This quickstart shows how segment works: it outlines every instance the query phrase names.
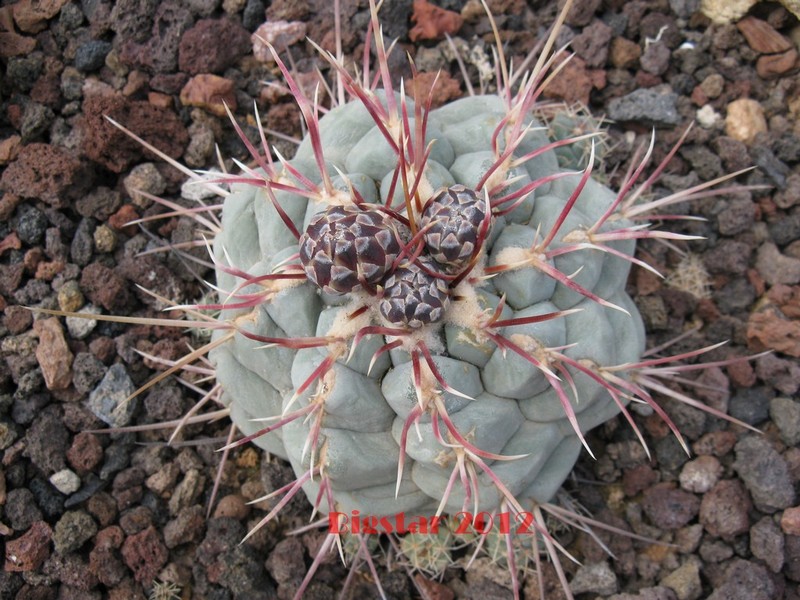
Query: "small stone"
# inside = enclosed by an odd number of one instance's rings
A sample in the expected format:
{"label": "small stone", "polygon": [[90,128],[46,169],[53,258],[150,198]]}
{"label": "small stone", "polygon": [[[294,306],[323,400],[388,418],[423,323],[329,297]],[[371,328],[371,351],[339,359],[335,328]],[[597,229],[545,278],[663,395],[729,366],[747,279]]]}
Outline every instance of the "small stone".
{"label": "small stone", "polygon": [[782,441],[789,447],[797,446],[800,442],[800,403],[787,397],[777,397],[772,399],[770,406],[770,416],[772,420],[777,426],[781,434]]}
{"label": "small stone", "polygon": [[95,249],[101,253],[110,253],[116,248],[117,242],[117,237],[115,232],[111,228],[104,224],[102,224],[96,228],[93,235]]}
{"label": "small stone", "polygon": [[787,535],[800,536],[800,506],[784,509],[780,522],[782,531]]}
{"label": "small stone", "polygon": [[621,69],[628,69],[635,66],[641,55],[641,48],[637,43],[622,37],[616,37],[610,42],[609,57],[610,63],[614,68]]}
{"label": "small stone", "polygon": [[92,181],[91,174],[75,153],[53,145],[38,143],[30,143],[21,148],[17,159],[6,168],[0,179],[0,187],[9,193],[25,198],[36,198],[56,208],[63,208],[72,200],[79,197],[91,187]]}
{"label": "small stone", "polygon": [[60,287],[57,294],[57,299],[60,310],[67,312],[74,312],[80,309],[83,305],[85,301],[84,297],[80,290],[78,282],[74,280],[69,280]]}
{"label": "small stone", "polygon": [[654,75],[661,75],[665,73],[670,64],[671,52],[667,45],[661,42],[656,42],[648,45],[647,46],[639,61],[643,70]]}
{"label": "small stone", "polygon": [[752,16],[748,16],[736,22],[736,27],[744,36],[749,46],[758,53],[773,54],[783,52],[792,48],[792,42],[787,38],[775,30],[770,24],[765,21]]}
{"label": "small stone", "polygon": [[680,117],[677,111],[677,94],[668,89],[660,91],[653,88],[638,89],[625,96],[611,100],[608,105],[609,117],[616,121],[637,121],[660,126],[670,126],[677,125],[680,121]]}
{"label": "small stone", "polygon": [[98,262],[86,265],[81,274],[80,287],[93,304],[101,306],[114,313],[123,310],[128,303],[130,298],[126,282],[110,268]]}
{"label": "small stone", "polygon": [[129,424],[138,404],[138,397],[128,400],[136,388],[122,364],[114,364],[109,369],[99,386],[89,395],[88,407],[97,417],[112,427],[120,427]]}
{"label": "small stone", "polygon": [[53,535],[54,546],[56,551],[61,554],[66,554],[77,550],[97,533],[97,525],[90,515],[82,510],[67,511],[55,525]]}
{"label": "small stone", "polygon": [[675,489],[671,483],[662,483],[654,486],[645,492],[642,506],[646,515],[654,525],[660,529],[672,530],[681,528],[688,524],[697,514],[700,507],[700,500],[694,495],[679,489]]}
{"label": "small stone", "polygon": [[296,21],[291,22],[280,20],[274,20],[261,24],[251,36],[251,41],[253,45],[253,54],[257,61],[268,63],[274,62],[273,56],[267,44],[272,45],[279,54],[286,48],[304,39],[307,32],[307,23]]}
{"label": "small stone", "polygon": [[661,584],[670,588],[674,591],[679,600],[696,600],[702,596],[702,583],[700,577],[700,570],[698,564],[699,560],[689,560],[677,569],[670,573],[660,581]]}
{"label": "small stone", "polygon": [[72,444],[67,452],[66,458],[71,467],[79,473],[87,473],[91,471],[99,464],[103,457],[103,448],[97,437],[93,434],[88,432],[81,432],[73,438]]}
{"label": "small stone", "polygon": [[[85,339],[96,327],[98,323],[96,319],[84,317],[72,316],[65,319],[67,328],[72,339],[78,340]],[[84,315],[99,315],[102,311],[94,305],[88,304],[78,310],[78,313]]]}
{"label": "small stone", "polygon": [[718,73],[712,73],[705,78],[700,84],[700,87],[707,98],[712,99],[719,97],[724,90],[725,82],[724,77]]}
{"label": "small stone", "polygon": [[164,528],[164,542],[167,548],[174,548],[180,545],[200,541],[204,533],[205,511],[201,505],[195,505],[182,509],[176,517],[168,522]]}
{"label": "small stone", "polygon": [[783,353],[793,357],[800,357],[800,323],[797,319],[789,320],[775,305],[768,305],[761,310],[752,313],[749,318],[747,326],[747,337],[750,348],[756,351],[770,350]]}
{"label": "small stone", "polygon": [[36,357],[42,371],[47,388],[51,390],[63,390],[70,386],[72,378],[71,368],[73,359],[73,355],[66,342],[63,329],[57,316],[44,319],[39,319],[34,324],[34,330],[39,339],[39,343],[36,350]]}
{"label": "small stone", "polygon": [[604,66],[608,57],[610,43],[612,36],[612,29],[600,20],[595,20],[591,24],[584,28],[582,32],[571,41],[571,46],[576,53],[583,59],[588,67],[593,68],[598,68]]}
{"label": "small stone", "polygon": [[741,483],[737,480],[721,480],[703,497],[700,507],[699,516],[700,522],[708,533],[726,540],[730,539],[748,531],[749,527],[748,511],[752,505],[749,496]]}
{"label": "small stone", "polygon": [[232,518],[240,521],[247,517],[250,509],[242,496],[235,494],[231,494],[221,498],[213,514],[213,518]]}
{"label": "small stone", "polygon": [[793,482],[790,476],[787,463],[783,458],[773,447],[769,441],[760,436],[748,435],[740,440],[735,447],[736,459],[733,466],[747,487],[757,509],[766,514],[770,514],[790,506],[794,503],[795,497]]}
{"label": "small stone", "polygon": [[149,584],[153,581],[168,559],[168,551],[155,528],[151,525],[146,529],[125,539],[121,549],[122,556],[125,563],[133,572],[136,581]]}
{"label": "small stone", "polygon": [[721,464],[718,459],[712,456],[700,456],[684,465],[679,477],[681,486],[685,491],[702,494],[710,490],[718,481],[722,473],[723,469]]}
{"label": "small stone", "polygon": [[726,24],[738,21],[742,17],[748,12],[750,8],[758,2],[758,0],[701,0],[701,9],[704,14],[715,23],[720,24]]}
{"label": "small stone", "polygon": [[235,85],[233,81],[216,75],[208,74],[200,74],[190,79],[180,92],[180,101],[185,106],[194,106],[202,108],[215,115],[222,117],[226,116],[225,104],[229,107],[231,111],[235,111],[237,106],[234,90]]}
{"label": "small stone", "polygon": [[458,32],[463,24],[463,18],[459,13],[441,8],[425,0],[414,0],[411,21],[414,25],[408,32],[409,39],[413,42],[424,40],[439,40],[444,39],[446,34],[452,36]]}
{"label": "small stone", "polygon": [[763,79],[772,79],[779,78],[794,72],[800,67],[800,58],[796,49],[793,48],[779,54],[767,55],[761,56],[756,62],[756,73]]}
{"label": "small stone", "polygon": [[771,517],[762,517],[750,530],[750,549],[754,556],[763,561],[772,572],[777,573],[781,571],[784,563],[784,539],[781,530]]}
{"label": "small stone", "polygon": [[710,129],[716,126],[722,119],[721,115],[709,104],[707,104],[696,111],[696,118],[701,127],[705,129]]}
{"label": "small stone", "polygon": [[5,564],[4,569],[9,572],[21,572],[38,570],[50,554],[50,543],[52,536],[52,531],[49,525],[43,521],[35,521],[25,534],[18,538],[6,542],[5,549]]}
{"label": "small stone", "polygon": [[65,495],[70,495],[78,490],[81,485],[80,477],[74,472],[69,469],[64,469],[53,474],[49,479],[50,483],[60,492]]}
{"label": "small stone", "polygon": [[190,29],[184,33],[179,46],[179,69],[191,75],[206,73],[220,74],[233,64],[250,49],[250,35],[247,30],[231,19],[201,19]]}
{"label": "small stone", "polygon": [[776,596],[775,586],[767,571],[763,566],[737,558],[732,561],[726,570],[724,580],[707,598],[707,600],[774,600]]}
{"label": "small stone", "polygon": [[137,165],[131,170],[130,174],[123,179],[124,188],[135,205],[141,208],[145,208],[152,204],[152,200],[142,195],[140,191],[153,196],[158,196],[164,192],[166,188],[166,182],[161,174],[153,163],[148,162]]}
{"label": "small stone", "polygon": [[758,134],[767,132],[768,128],[763,109],[758,101],[747,98],[741,98],[731,102],[727,105],[726,128],[726,135],[748,145],[752,144]]}
{"label": "small stone", "polygon": [[96,71],[104,66],[106,56],[110,51],[112,47],[110,42],[98,40],[91,40],[78,46],[75,55],[75,67],[79,72],[88,73]]}
{"label": "small stone", "polygon": [[606,561],[592,564],[585,564],[579,567],[570,583],[570,591],[574,594],[580,594],[588,592],[606,596],[617,592],[618,588],[618,583],[616,575]]}
{"label": "small stone", "polygon": [[183,183],[181,187],[181,198],[195,202],[210,199],[217,195],[210,183],[205,183],[203,180],[211,181],[223,175],[217,168],[211,168],[208,173],[201,175],[201,179],[190,179]]}
{"label": "small stone", "polygon": [[28,33],[37,33],[47,27],[47,21],[57,15],[63,6],[67,4],[68,0],[21,0],[13,5],[13,16],[18,28],[22,31]]}

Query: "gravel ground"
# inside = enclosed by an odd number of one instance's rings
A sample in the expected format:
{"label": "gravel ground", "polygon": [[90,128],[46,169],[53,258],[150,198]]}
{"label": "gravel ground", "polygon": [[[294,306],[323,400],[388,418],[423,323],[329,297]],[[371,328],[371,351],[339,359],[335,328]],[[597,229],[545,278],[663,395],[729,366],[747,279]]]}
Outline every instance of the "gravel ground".
{"label": "gravel ground", "polygon": [[[221,470],[218,451],[230,429],[226,422],[188,426],[168,448],[169,431],[103,434],[104,420],[124,427],[180,418],[198,399],[196,392],[169,379],[124,405],[122,399],[202,338],[175,328],[34,316],[22,306],[136,316],[160,316],[161,303],[140,288],[183,302],[201,298],[207,269],[168,253],[139,254],[166,239],[177,244],[194,239],[193,220],[170,217],[137,228],[127,222],[166,211],[141,190],[190,206],[198,188],[183,188],[181,173],[150,155],[102,119],[106,114],[194,169],[215,165],[215,143],[224,157],[247,158],[218,100],[224,97],[249,135],[255,132],[251,113],[254,99],[268,127],[290,136],[300,135],[298,113],[285,89],[264,84],[279,81],[277,70],[249,38],[269,18],[263,33],[290,45],[294,68],[307,83],[326,68],[303,39],[304,34],[332,48],[332,3],[326,0],[254,0],[194,1],[23,0],[0,8],[0,337],[0,538],[5,544],[6,567],[0,575],[0,597],[21,599],[146,598],[286,598],[291,597],[321,540],[318,531],[287,538],[285,532],[304,523],[311,508],[301,499],[244,544],[238,543],[270,506],[244,504],[293,479],[289,467],[248,448],[232,452]],[[774,350],[756,360],[704,371],[691,394],[760,430],[762,436],[666,398],[663,402],[694,451],[688,457],[658,417],[636,417],[654,454],[649,461],[626,423],[617,418],[588,435],[598,460],[582,457],[567,487],[574,499],[600,520],[667,544],[655,544],[602,533],[615,557],[611,558],[584,534],[563,532],[563,541],[583,562],[565,565],[578,598],[713,600],[800,598],[800,401],[800,156],[799,20],[779,4],[760,3],[732,24],[716,24],[698,11],[698,0],[580,0],[560,39],[577,53],[547,94],[551,100],[580,103],[611,120],[604,171],[612,184],[620,180],[637,144],[657,129],[656,158],[663,157],[693,119],[696,123],[661,181],[661,189],[676,190],[750,166],[737,183],[762,186],[679,207],[706,220],[669,225],[706,239],[681,245],[680,252],[652,242],[640,244],[640,255],[668,275],[665,281],[635,268],[628,287],[645,319],[651,347],[689,331],[675,347],[679,352],[730,339],[709,357],[717,360]],[[400,76],[407,50],[424,73],[443,68],[436,99],[442,103],[466,93],[456,63],[446,59],[447,45],[435,39],[448,30],[468,48],[488,49],[489,23],[475,1],[443,0],[436,4],[464,15],[462,20],[417,6],[417,23],[409,22],[412,0],[391,0],[384,10],[385,34],[399,39],[395,69]],[[510,598],[505,569],[483,558],[470,572],[449,568],[441,582],[381,567],[382,583],[391,598]],[[516,65],[556,16],[555,2],[488,0]],[[363,0],[343,1],[345,54],[360,58],[368,14]],[[347,571],[334,559],[320,569],[307,597],[328,598],[342,587]],[[358,574],[351,589],[354,598],[376,596],[367,576]],[[551,568],[544,569],[548,599],[563,597]],[[525,598],[538,598],[533,574],[525,577]],[[480,75],[478,59],[467,67],[474,82]],[[217,499],[207,513],[218,471]],[[293,145],[278,141],[285,155]]]}

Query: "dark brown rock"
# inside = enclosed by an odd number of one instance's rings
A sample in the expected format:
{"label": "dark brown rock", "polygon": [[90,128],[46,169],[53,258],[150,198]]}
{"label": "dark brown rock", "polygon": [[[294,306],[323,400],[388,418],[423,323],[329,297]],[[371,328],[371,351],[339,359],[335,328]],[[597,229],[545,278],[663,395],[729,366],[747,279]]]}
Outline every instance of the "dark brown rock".
{"label": "dark brown rock", "polygon": [[133,40],[126,40],[122,45],[120,51],[120,61],[126,65],[153,73],[169,73],[175,71],[178,65],[178,58],[179,46],[182,35],[191,27],[193,20],[191,13],[181,2],[168,0],[158,3],[150,36],[143,44]]}
{"label": "dark brown rock", "polygon": [[17,160],[9,165],[0,179],[0,188],[22,198],[37,198],[56,208],[62,208],[68,204],[70,200],[78,197],[91,187],[92,178],[85,166],[73,153],[59,147],[42,143],[33,143],[22,147]]}
{"label": "dark brown rock", "polygon": [[137,582],[151,583],[162,567],[166,564],[168,557],[168,551],[155,528],[151,526],[143,531],[127,538],[123,544],[121,551],[124,562],[133,572]]}
{"label": "dark brown rock", "polygon": [[644,495],[643,508],[645,513],[653,524],[660,529],[673,530],[683,527],[696,516],[700,507],[700,501],[695,495],[679,489],[675,489],[671,483],[661,483],[647,490]]}
{"label": "dark brown rock", "polygon": [[92,263],[82,271],[80,283],[81,290],[94,304],[102,306],[111,312],[116,312],[124,308],[131,301],[126,282],[111,269],[100,263]]}
{"label": "dark brown rock", "polygon": [[179,69],[192,75],[203,73],[212,73],[219,74],[234,63],[250,49],[250,35],[242,26],[227,18],[220,19],[204,19],[197,22],[192,28],[185,32],[180,42],[179,51]]}
{"label": "dark brown rock", "polygon": [[704,495],[700,508],[699,519],[708,533],[726,539],[730,539],[740,534],[747,532],[749,528],[748,512],[752,506],[749,495],[740,481],[731,479],[718,482],[709,492]]}
{"label": "dark brown rock", "polygon": [[121,96],[95,96],[87,97],[83,104],[83,115],[79,125],[82,130],[82,150],[85,156],[118,174],[128,168],[143,156],[154,157],[151,153],[142,149],[141,145],[106,120],[108,116],[169,156],[175,158],[180,157],[188,143],[188,133],[174,112],[156,107],[146,102],[127,99]]}
{"label": "dark brown rock", "polygon": [[81,432],[75,436],[66,456],[69,464],[78,474],[83,474],[91,471],[98,465],[103,456],[103,449],[96,435],[86,432]]}

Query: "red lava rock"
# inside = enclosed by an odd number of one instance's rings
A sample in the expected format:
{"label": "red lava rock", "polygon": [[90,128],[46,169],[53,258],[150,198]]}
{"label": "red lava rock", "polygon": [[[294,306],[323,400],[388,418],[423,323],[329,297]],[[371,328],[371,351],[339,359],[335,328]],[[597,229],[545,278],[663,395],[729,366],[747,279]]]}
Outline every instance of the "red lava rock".
{"label": "red lava rock", "polygon": [[35,521],[27,532],[17,539],[6,542],[5,551],[5,570],[15,572],[31,571],[37,570],[50,555],[50,544],[52,537],[52,530],[48,524],[43,521]]}
{"label": "red lava rock", "polygon": [[785,509],[782,515],[780,523],[783,532],[788,535],[800,536],[800,506]]}
{"label": "red lava rock", "polygon": [[414,0],[411,22],[415,24],[409,31],[409,37],[413,43],[422,40],[437,40],[444,39],[445,34],[454,35],[463,26],[463,19],[459,13],[443,9],[424,0]]}
{"label": "red lava rock", "polygon": [[571,45],[574,50],[585,62],[588,67],[594,68],[603,67],[608,57],[609,50],[609,46],[612,36],[612,29],[600,20],[595,20],[592,24],[584,28],[582,32],[572,40]]}
{"label": "red lava rock", "polygon": [[738,386],[748,388],[754,386],[757,380],[755,371],[751,363],[749,362],[740,361],[729,365],[726,369],[731,381]]}
{"label": "red lava rock", "polygon": [[155,157],[152,153],[143,150],[140,144],[107,121],[105,116],[110,117],[172,158],[179,158],[185,149],[189,139],[188,132],[173,111],[159,108],[145,101],[130,100],[121,96],[94,96],[87,97],[83,104],[83,115],[79,125],[83,132],[82,151],[85,156],[116,173],[124,171],[144,156]]}
{"label": "red lava rock", "polygon": [[135,580],[142,583],[150,583],[157,575],[160,570],[166,563],[168,559],[168,552],[155,528],[152,525],[143,531],[127,538],[123,544],[121,551],[124,562],[134,573]]}
{"label": "red lava rock", "polygon": [[65,269],[65,261],[43,261],[38,264],[35,273],[35,278],[44,281],[51,281],[60,273]]}
{"label": "red lava rock", "polygon": [[83,269],[81,274],[80,287],[82,292],[95,304],[102,306],[108,310],[114,312],[119,311],[127,305],[130,299],[129,293],[125,281],[111,269],[99,263],[92,263]]}
{"label": "red lava rock", "polygon": [[747,325],[747,336],[749,348],[757,352],[769,349],[796,357],[800,357],[800,320],[789,320],[775,305],[769,305],[763,309],[750,315]]}
{"label": "red lava rock", "polygon": [[730,539],[749,530],[749,520],[748,513],[752,506],[750,497],[740,480],[721,480],[708,492],[704,496],[700,506],[699,520],[708,533],[726,540]]}
{"label": "red lava rock", "polygon": [[63,329],[57,316],[44,319],[40,319],[35,322],[33,328],[40,340],[36,350],[36,357],[41,369],[47,388],[51,390],[64,390],[71,384],[73,355],[69,349],[65,339]]}
{"label": "red lava rock", "polygon": [[759,57],[756,63],[756,71],[759,76],[764,79],[772,79],[781,77],[796,72],[800,66],[800,60],[798,60],[798,53],[796,49],[792,48],[779,54],[766,55]]}
{"label": "red lava rock", "polygon": [[75,436],[71,446],[67,452],[66,457],[69,464],[79,475],[87,473],[91,471],[99,464],[103,457],[103,448],[99,441],[95,435],[87,432],[81,432]]}
{"label": "red lava rock", "polygon": [[[18,135],[12,135],[0,141],[0,165],[5,165],[16,159],[19,153],[19,150],[21,146],[21,137]],[[2,38],[0,33],[0,48],[2,48]]]}
{"label": "red lava rock", "polygon": [[202,73],[220,73],[233,64],[250,49],[250,35],[247,30],[237,23],[227,18],[219,19],[203,19],[199,21],[190,29],[184,33],[179,45],[179,69],[191,75],[196,75]]}
{"label": "red lava rock", "polygon": [[68,205],[70,200],[83,194],[91,187],[92,179],[84,164],[70,152],[57,146],[41,143],[33,143],[22,147],[16,160],[7,167],[0,180],[0,188],[22,198],[34,198],[39,199],[56,208],[62,208]]}
{"label": "red lava rock", "polygon": [[737,440],[736,434],[730,431],[715,431],[704,435],[692,445],[692,449],[695,454],[700,455],[710,455],[720,457],[729,453],[733,448]]}
{"label": "red lava rock", "polygon": [[134,224],[129,224],[140,217],[135,208],[132,204],[126,204],[121,207],[112,215],[108,218],[108,225],[115,230],[130,235],[134,235],[138,227]]}
{"label": "red lava rock", "polygon": [[792,48],[793,45],[791,41],[777,31],[767,22],[752,16],[748,16],[736,22],[736,26],[744,36],[749,46],[757,52],[768,54],[773,54],[783,52]]}
{"label": "red lava rock", "polygon": [[549,98],[563,101],[568,104],[580,102],[585,105],[589,105],[589,96],[591,91],[595,86],[594,74],[587,69],[585,61],[577,56],[573,56],[561,70],[558,77],[554,78],[544,90],[544,95]]}
{"label": "red lava rock", "polygon": [[19,250],[21,247],[21,243],[18,236],[17,236],[16,232],[13,231],[3,239],[0,243],[0,256],[7,250],[12,249]]}
{"label": "red lava rock", "polygon": [[180,100],[184,106],[193,106],[201,108],[215,115],[222,117],[226,116],[225,103],[234,112],[237,106],[234,91],[235,85],[233,81],[216,75],[208,74],[200,74],[190,79],[181,91]]}
{"label": "red lava rock", "polygon": [[13,5],[14,20],[21,31],[28,33],[38,33],[47,27],[46,21],[56,16],[68,0],[21,0]]}
{"label": "red lava rock", "polygon": [[628,497],[633,497],[658,482],[658,473],[648,465],[642,464],[623,471],[623,490]]}
{"label": "red lava rock", "polygon": [[410,94],[412,98],[419,98],[421,102],[428,98],[432,88],[432,95],[431,108],[435,108],[441,106],[451,100],[460,97],[461,93],[461,86],[459,82],[447,73],[443,71],[437,75],[436,73],[424,72],[418,73],[410,85]]}
{"label": "red lava rock", "polygon": [[660,529],[674,530],[679,529],[689,523],[697,514],[700,507],[700,501],[695,495],[679,489],[674,488],[672,483],[661,483],[650,488],[644,493],[643,510],[653,524]]}
{"label": "red lava rock", "polygon": [[0,58],[7,58],[17,56],[23,56],[28,54],[34,50],[37,43],[35,38],[24,36],[12,31],[0,31]]}
{"label": "red lava rock", "polygon": [[3,324],[8,330],[10,334],[17,335],[27,330],[31,325],[33,321],[32,312],[18,305],[11,305],[6,308],[3,320]]}

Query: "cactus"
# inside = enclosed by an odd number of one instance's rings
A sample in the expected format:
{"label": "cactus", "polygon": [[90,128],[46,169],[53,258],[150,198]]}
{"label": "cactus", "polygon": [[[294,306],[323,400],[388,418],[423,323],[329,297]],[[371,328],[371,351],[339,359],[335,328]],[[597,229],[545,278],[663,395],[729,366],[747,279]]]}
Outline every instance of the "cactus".
{"label": "cactus", "polygon": [[[218,179],[229,185],[219,226],[204,218],[211,229],[219,301],[190,308],[193,326],[213,329],[212,341],[188,358],[208,353],[216,372],[220,400],[243,436],[226,448],[252,443],[290,462],[297,479],[278,492],[285,494],[260,524],[268,522],[301,490],[336,531],[343,531],[357,513],[374,519],[479,512],[531,516],[530,526],[546,550],[555,556],[557,545],[546,531],[545,511],[574,465],[583,446],[591,455],[585,432],[621,413],[645,444],[627,405],[633,401],[659,413],[686,448],[680,433],[652,397],[653,389],[720,416],[725,416],[665,387],[659,380],[703,365],[660,366],[704,353],[704,348],[679,357],[642,358],[646,341],[641,317],[624,287],[632,264],[654,270],[634,256],[638,238],[693,239],[651,228],[645,214],[702,195],[726,177],[652,201],[643,198],[677,148],[640,184],[653,143],[615,192],[591,177],[599,162],[593,133],[570,136],[569,114],[542,124],[532,115],[554,62],[548,57],[556,36],[551,35],[535,67],[519,81],[508,70],[498,42],[498,93],[468,96],[432,111],[429,97],[410,97],[392,84],[383,38],[374,36],[380,77],[356,80],[338,58],[320,49],[351,99],[318,116],[319,106],[302,92],[276,51],[272,53],[301,111],[308,131],[292,160],[274,159],[266,146],[260,151],[238,130],[257,166]],[[409,533],[401,544],[414,567],[430,572],[450,565],[449,532]],[[322,555],[342,540],[333,530],[319,551]],[[371,1],[372,31],[380,32],[376,7]],[[503,547],[502,538],[490,538],[492,557]],[[582,161],[579,172],[559,163]],[[196,317],[205,310],[217,312],[216,319]],[[514,556],[507,558],[515,585]],[[360,547],[350,535],[350,554]],[[554,31],[572,4],[568,1]],[[589,521],[575,514],[573,524]]]}

